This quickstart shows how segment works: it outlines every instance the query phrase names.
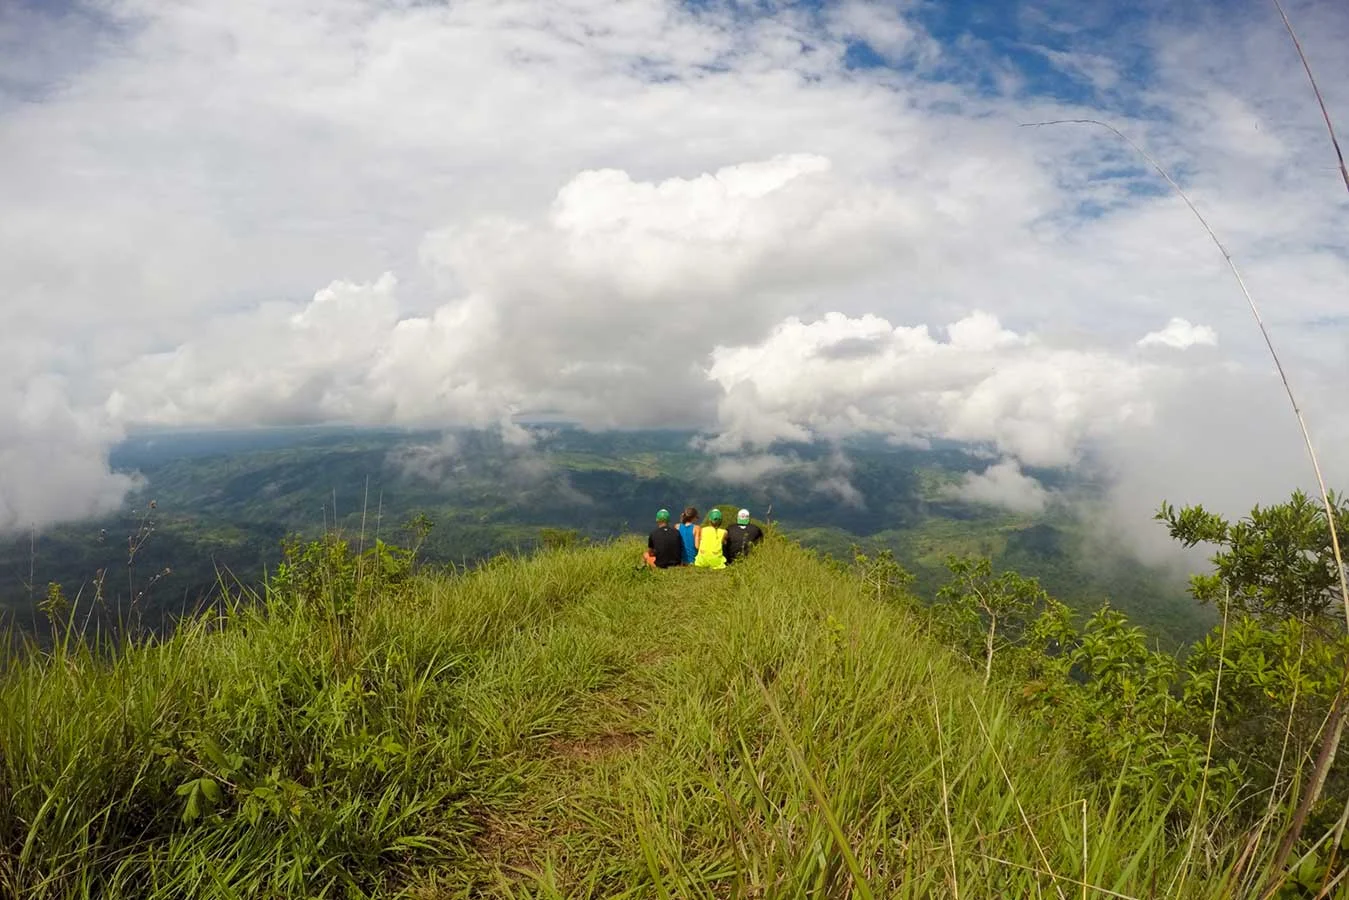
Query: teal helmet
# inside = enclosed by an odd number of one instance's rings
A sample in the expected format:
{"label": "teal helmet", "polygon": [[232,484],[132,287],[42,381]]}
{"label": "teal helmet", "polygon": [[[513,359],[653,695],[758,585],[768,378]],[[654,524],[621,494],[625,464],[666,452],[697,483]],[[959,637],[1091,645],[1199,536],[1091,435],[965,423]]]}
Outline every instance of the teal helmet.
{"label": "teal helmet", "polygon": [[659,522],[668,522],[670,515],[669,510],[662,508],[656,512],[656,520]]}

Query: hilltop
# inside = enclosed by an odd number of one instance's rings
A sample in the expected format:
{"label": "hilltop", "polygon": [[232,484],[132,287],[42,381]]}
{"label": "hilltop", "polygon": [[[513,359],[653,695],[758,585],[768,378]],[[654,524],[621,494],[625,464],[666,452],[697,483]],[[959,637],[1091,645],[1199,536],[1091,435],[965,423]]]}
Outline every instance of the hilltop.
{"label": "hilltop", "polygon": [[278,574],[270,600],[194,621],[163,640],[104,659],[72,646],[9,668],[0,685],[0,894],[19,897],[648,897],[1215,896],[1234,851],[1213,830],[1198,853],[1189,850],[1178,797],[1156,790],[1126,797],[1119,779],[1095,776],[1055,732],[1018,713],[1010,691],[981,684],[977,666],[938,644],[904,592],[863,579],[778,535],[751,558],[722,572],[644,570],[635,539],[496,559],[469,572],[416,575],[387,547],[377,571],[317,543]]}

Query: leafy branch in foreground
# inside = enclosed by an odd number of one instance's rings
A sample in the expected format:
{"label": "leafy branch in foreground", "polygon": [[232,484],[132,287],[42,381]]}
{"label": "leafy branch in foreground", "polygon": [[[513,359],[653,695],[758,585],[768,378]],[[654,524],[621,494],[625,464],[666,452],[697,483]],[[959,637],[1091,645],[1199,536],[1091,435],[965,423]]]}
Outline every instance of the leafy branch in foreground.
{"label": "leafy branch in foreground", "polygon": [[[1213,559],[1215,571],[1192,578],[1192,593],[1201,602],[1215,605],[1228,600],[1241,613],[1263,617],[1300,619],[1318,627],[1342,631],[1342,622],[1338,621],[1339,573],[1332,547],[1331,524],[1322,505],[1297,490],[1287,502],[1265,507],[1255,506],[1248,517],[1232,523],[1198,505],[1178,510],[1165,502],[1155,518],[1166,523],[1170,536],[1189,548],[1201,543],[1217,545],[1220,549]],[[1337,529],[1349,532],[1349,501],[1330,491],[1329,498]]]}

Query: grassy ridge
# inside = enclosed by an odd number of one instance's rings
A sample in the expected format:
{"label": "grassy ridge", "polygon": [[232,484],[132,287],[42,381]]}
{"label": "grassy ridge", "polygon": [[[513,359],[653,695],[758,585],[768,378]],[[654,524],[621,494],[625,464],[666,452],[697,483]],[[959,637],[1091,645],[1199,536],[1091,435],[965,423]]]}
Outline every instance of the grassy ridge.
{"label": "grassy ridge", "polygon": [[1228,848],[1204,842],[1185,868],[1187,836],[1169,831],[1168,797],[1121,803],[1112,784],[1087,782],[1046,732],[1017,723],[1007,699],[984,691],[966,665],[927,640],[904,607],[868,596],[864,584],[784,540],[772,540],[753,559],[720,573],[640,570],[634,541],[495,562],[464,576],[423,578],[341,614],[303,597],[196,623],[159,645],[131,650],[112,664],[71,648],[12,668],[0,680],[0,894],[29,897],[540,897],[1057,896],[1082,896],[1081,881],[1128,896],[1217,896]]}

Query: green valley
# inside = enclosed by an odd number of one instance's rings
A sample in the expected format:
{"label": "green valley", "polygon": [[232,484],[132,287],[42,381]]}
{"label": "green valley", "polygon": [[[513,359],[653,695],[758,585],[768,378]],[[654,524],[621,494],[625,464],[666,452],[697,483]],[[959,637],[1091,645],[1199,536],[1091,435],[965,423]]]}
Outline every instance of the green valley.
{"label": "green valley", "polygon": [[[719,471],[711,454],[694,449],[689,432],[588,432],[567,428],[533,429],[529,443],[509,444],[500,433],[299,428],[135,436],[112,455],[115,468],[140,474],[144,484],[122,512],[100,520],[56,526],[0,542],[0,604],[25,631],[48,627],[37,608],[52,584],[95,619],[114,621],[135,600],[134,616],[155,628],[221,595],[221,585],[253,585],[277,563],[285,535],[313,536],[335,529],[353,537],[409,544],[421,539],[404,527],[419,515],[432,525],[420,549],[421,558],[443,565],[472,565],[499,552],[535,548],[545,527],[596,540],[645,531],[656,508],[726,502],[750,506],[757,518],[768,517],[808,546],[847,561],[856,545],[866,551],[888,548],[917,575],[919,590],[929,596],[944,579],[947,554],[989,554],[997,565],[1039,577],[1052,593],[1085,612],[1107,598],[1169,645],[1192,639],[1212,624],[1211,614],[1189,600],[1178,577],[1091,543],[1069,509],[1019,515],[953,498],[948,487],[988,464],[974,449],[951,445],[926,450],[855,440],[837,452],[810,446],[788,446],[774,452],[778,469],[738,476]],[[1067,475],[1039,473],[1052,484]],[[853,494],[839,495],[840,478]]]}

